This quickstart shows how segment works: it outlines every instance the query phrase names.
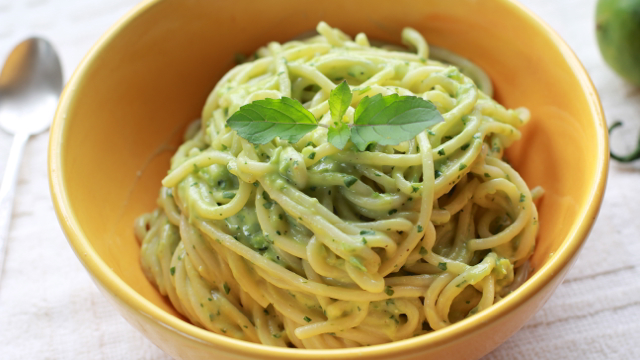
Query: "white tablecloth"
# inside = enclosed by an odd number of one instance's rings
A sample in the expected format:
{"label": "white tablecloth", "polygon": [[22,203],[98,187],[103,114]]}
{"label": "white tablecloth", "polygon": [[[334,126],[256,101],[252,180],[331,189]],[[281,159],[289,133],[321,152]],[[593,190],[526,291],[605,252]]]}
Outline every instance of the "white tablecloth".
{"label": "white tablecloth", "polygon": [[[0,359],[170,359],[165,354],[125,322],[98,291],[68,245],[55,217],[47,182],[46,157],[48,137],[47,133],[32,138],[27,147],[20,173],[4,272],[0,285]],[[640,241],[640,162],[635,165],[612,164],[605,200],[597,223],[576,265],[543,309],[515,335],[485,359],[640,359],[640,272],[639,267]],[[48,37],[61,53],[66,79],[90,47],[107,28],[135,4],[134,0],[0,0],[0,63],[4,60],[14,45],[24,38],[34,34]],[[630,151],[636,142],[640,125],[640,90],[624,83],[603,62],[596,45],[594,30],[595,0],[522,0],[525,4],[549,23],[572,47],[589,72],[600,94],[608,119],[626,119],[626,131],[621,131],[612,138],[615,150]],[[4,170],[11,138],[0,130],[0,176]]]}

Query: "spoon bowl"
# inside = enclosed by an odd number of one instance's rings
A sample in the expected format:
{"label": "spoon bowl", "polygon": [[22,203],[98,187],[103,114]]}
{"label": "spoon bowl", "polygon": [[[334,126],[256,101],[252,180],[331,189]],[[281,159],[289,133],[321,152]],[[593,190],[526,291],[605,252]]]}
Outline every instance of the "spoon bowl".
{"label": "spoon bowl", "polygon": [[60,61],[55,50],[47,40],[40,38],[29,38],[16,46],[7,59],[0,75],[0,127],[9,133],[14,134],[21,132],[34,134],[47,130],[52,120],[63,83]]}

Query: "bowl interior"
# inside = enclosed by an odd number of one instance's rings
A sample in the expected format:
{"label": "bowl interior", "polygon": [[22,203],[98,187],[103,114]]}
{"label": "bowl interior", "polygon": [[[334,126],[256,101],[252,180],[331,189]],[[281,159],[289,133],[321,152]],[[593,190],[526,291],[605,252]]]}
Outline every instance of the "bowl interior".
{"label": "bowl interior", "polygon": [[[497,99],[507,107],[527,106],[531,111],[533,120],[523,129],[523,137],[506,155],[531,188],[540,185],[546,190],[539,204],[540,230],[532,265],[539,270],[579,226],[602,167],[603,139],[595,95],[584,90],[589,79],[577,77],[565,55],[567,50],[559,49],[544,28],[508,1],[444,0],[347,1],[331,0],[312,2],[284,1],[190,1],[166,0],[145,3],[146,10],[120,24],[115,36],[106,36],[81,67],[71,88],[66,91],[67,103],[58,114],[54,128],[61,128],[55,157],[60,159],[60,176],[69,206],[68,218],[78,223],[77,231],[86,238],[100,258],[132,289],[167,312],[179,316],[143,275],[139,263],[139,246],[133,235],[132,225],[135,217],[154,208],[162,177],[167,173],[169,159],[181,141],[185,125],[199,116],[205,99],[219,78],[233,66],[235,53],[249,54],[268,41],[285,41],[314,28],[318,21],[323,20],[351,35],[362,31],[372,38],[399,44],[401,28],[408,25],[423,33],[429,43],[450,49],[470,59],[487,71],[494,83]],[[76,248],[81,261],[94,261],[87,258]]]}

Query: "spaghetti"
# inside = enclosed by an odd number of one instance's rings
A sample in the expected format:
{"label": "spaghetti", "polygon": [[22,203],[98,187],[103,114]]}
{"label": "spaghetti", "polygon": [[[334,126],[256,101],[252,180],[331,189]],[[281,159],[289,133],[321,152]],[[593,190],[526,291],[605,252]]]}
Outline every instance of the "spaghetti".
{"label": "spaghetti", "polygon": [[[141,243],[141,260],[144,273],[183,315],[200,327],[235,338],[269,345],[305,348],[336,348],[372,345],[408,338],[439,329],[486,309],[525,281],[538,227],[537,214],[530,189],[503,158],[504,149],[520,138],[519,128],[530,118],[527,109],[507,110],[493,100],[455,66],[429,59],[429,47],[419,32],[406,28],[401,40],[416,53],[372,46],[364,33],[352,38],[322,22],[316,27],[320,35],[304,40],[270,44],[258,50],[254,59],[233,68],[218,82],[204,106],[202,120],[190,126],[163,182],[156,210],[137,219],[134,232]],[[263,145],[252,145],[227,126],[226,120],[242,106],[259,99],[287,97],[299,100],[322,124],[330,123],[328,93],[345,79],[354,95],[345,117],[353,121],[354,108],[365,96],[397,94],[423,97],[434,104],[445,120],[412,139],[393,146],[372,145],[360,153],[351,143],[342,151],[327,142],[327,128],[318,127],[293,144],[277,139]],[[480,77],[490,89],[488,78],[480,70]],[[477,67],[469,62],[465,66],[478,73]]]}

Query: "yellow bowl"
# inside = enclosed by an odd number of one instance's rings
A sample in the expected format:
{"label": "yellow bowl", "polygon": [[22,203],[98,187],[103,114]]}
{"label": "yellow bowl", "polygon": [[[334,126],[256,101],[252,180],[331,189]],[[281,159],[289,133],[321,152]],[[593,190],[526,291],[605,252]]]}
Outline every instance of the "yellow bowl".
{"label": "yellow bowl", "polygon": [[[407,359],[475,359],[487,353],[511,336],[540,308],[565,276],[590,230],[602,201],[608,167],[607,132],[598,96],[583,67],[565,43],[535,15],[511,0],[394,0],[253,1],[247,0],[221,1],[146,0],[113,26],[88,53],[65,88],[51,131],[49,155],[50,184],[57,215],[74,250],[99,287],[131,324],[169,354],[179,359],[328,359],[386,359],[396,357]],[[536,252],[531,261],[536,271],[524,285],[486,311],[444,329],[426,335],[384,345],[332,351],[285,349],[243,342],[208,332],[185,321],[144,277],[139,264],[139,247],[132,233],[133,219],[154,207],[160,183],[186,123],[199,116],[204,101],[218,79],[233,66],[234,53],[250,53],[270,40],[285,41],[314,28],[320,19],[351,34],[362,31],[374,39],[398,43],[403,26],[411,26],[425,35],[430,44],[446,47],[471,59],[487,71],[494,83],[497,99],[508,107],[526,106],[533,112],[532,121],[524,129],[524,138],[509,150],[508,157],[530,186],[542,185],[547,192],[539,204],[541,225]]]}

